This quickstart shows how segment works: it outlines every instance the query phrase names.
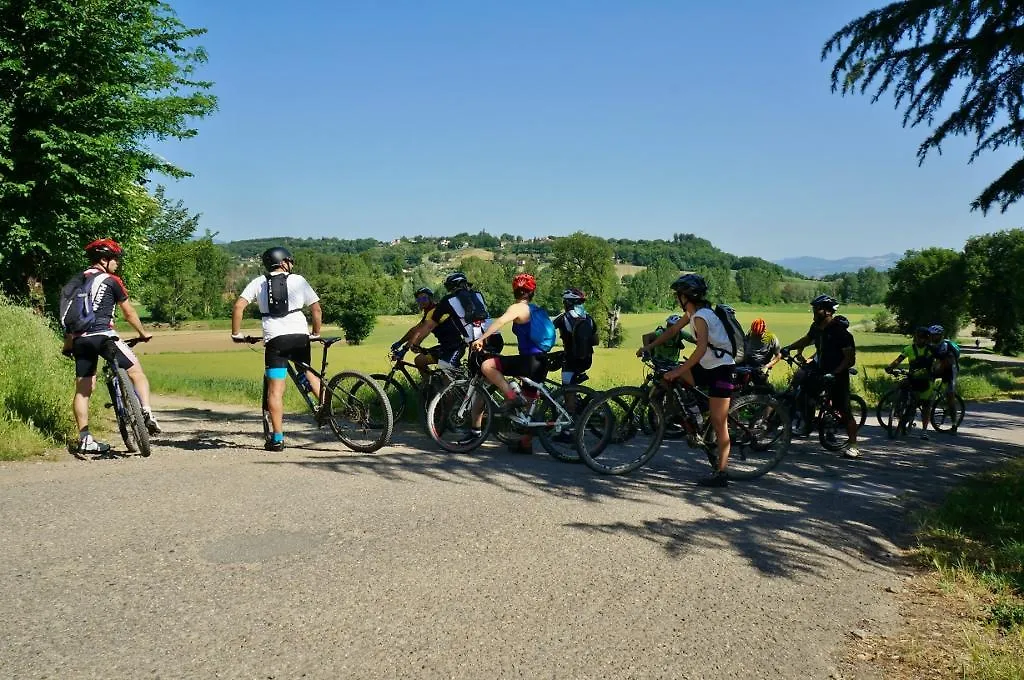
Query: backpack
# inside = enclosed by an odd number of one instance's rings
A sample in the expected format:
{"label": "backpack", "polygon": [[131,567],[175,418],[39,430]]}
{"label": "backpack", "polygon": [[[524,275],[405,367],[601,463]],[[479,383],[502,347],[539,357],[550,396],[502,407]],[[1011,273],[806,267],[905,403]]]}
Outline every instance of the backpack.
{"label": "backpack", "polygon": [[961,350],[958,344],[954,341],[948,338],[946,341],[949,347],[954,359],[954,363],[959,367],[959,361]]}
{"label": "backpack", "polygon": [[286,316],[290,313],[289,308],[287,280],[288,273],[280,274],[272,276],[269,272],[265,277],[267,281],[267,291],[268,313],[261,315],[265,317],[281,318]]}
{"label": "backpack", "polygon": [[736,318],[734,309],[727,305],[719,304],[714,307],[713,312],[722,324],[730,341],[730,348],[719,348],[709,344],[716,352],[719,357],[726,353],[731,355],[737,364],[741,363],[745,356],[745,336],[743,328]]}
{"label": "backpack", "polygon": [[549,352],[554,345],[556,340],[556,330],[546,310],[532,303],[529,303],[530,314],[529,327],[529,337],[532,343],[544,352]]}
{"label": "backpack", "polygon": [[571,319],[570,333],[572,340],[572,344],[571,348],[567,348],[575,358],[585,358],[593,355],[593,347],[598,344],[598,337],[596,323],[593,318],[588,315],[582,316]]}
{"label": "backpack", "polygon": [[109,276],[105,273],[100,273],[90,276],[83,272],[73,277],[62,287],[59,311],[59,321],[65,334],[80,334],[86,332],[95,322],[95,296],[98,285]]}
{"label": "backpack", "polygon": [[462,289],[455,292],[453,296],[460,304],[464,313],[463,320],[468,323],[477,323],[485,321],[489,316],[485,301],[479,292],[467,289]]}

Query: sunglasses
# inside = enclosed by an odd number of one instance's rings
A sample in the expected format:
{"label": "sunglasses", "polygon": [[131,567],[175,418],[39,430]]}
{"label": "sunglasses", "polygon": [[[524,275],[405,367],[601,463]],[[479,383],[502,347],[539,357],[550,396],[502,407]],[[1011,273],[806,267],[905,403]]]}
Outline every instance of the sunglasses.
{"label": "sunglasses", "polygon": [[420,295],[415,298],[416,302],[421,303],[429,302],[431,300],[430,296],[424,295]]}

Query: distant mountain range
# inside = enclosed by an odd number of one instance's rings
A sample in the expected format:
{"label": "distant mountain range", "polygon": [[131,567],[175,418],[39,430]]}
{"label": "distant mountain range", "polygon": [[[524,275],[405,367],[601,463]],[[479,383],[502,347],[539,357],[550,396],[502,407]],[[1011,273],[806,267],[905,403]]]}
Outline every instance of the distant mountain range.
{"label": "distant mountain range", "polygon": [[896,252],[883,255],[868,257],[848,257],[834,260],[808,256],[787,258],[773,260],[776,264],[809,277],[818,277],[834,273],[845,272],[853,272],[866,267],[873,267],[879,271],[889,270],[902,256]]}

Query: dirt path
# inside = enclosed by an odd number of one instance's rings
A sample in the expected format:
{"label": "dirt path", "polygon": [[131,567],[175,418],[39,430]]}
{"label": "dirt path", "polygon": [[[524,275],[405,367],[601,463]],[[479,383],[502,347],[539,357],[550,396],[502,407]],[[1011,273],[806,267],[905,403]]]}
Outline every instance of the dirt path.
{"label": "dirt path", "polygon": [[1024,451],[1024,401],[973,406],[961,436],[892,445],[869,426],[862,460],[850,462],[801,443],[775,474],[722,492],[699,489],[691,481],[704,471],[698,457],[676,446],[632,478],[603,478],[540,455],[522,458],[495,448],[465,456],[441,455],[418,438],[400,434],[397,445],[375,455],[355,455],[303,423],[293,423],[283,455],[254,450],[260,425],[252,412],[193,401],[165,400],[156,404],[167,432],[150,459],[0,464],[0,604],[1,667],[5,677],[442,678],[811,678],[850,677],[840,658],[852,630],[885,633],[897,624],[894,596],[885,591],[902,580],[895,558],[906,509],[972,472]]}

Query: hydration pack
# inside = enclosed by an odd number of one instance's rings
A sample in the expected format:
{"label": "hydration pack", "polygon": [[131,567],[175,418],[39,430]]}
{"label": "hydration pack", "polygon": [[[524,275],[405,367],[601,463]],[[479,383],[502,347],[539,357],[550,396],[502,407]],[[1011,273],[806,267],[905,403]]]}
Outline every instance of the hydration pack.
{"label": "hydration pack", "polygon": [[100,273],[89,276],[84,272],[78,274],[68,281],[62,289],[59,310],[59,321],[65,334],[78,334],[86,332],[95,322],[96,318],[95,309],[95,299],[97,287],[109,276],[105,273]]}
{"label": "hydration pack", "polygon": [[745,335],[742,327],[736,318],[734,309],[728,305],[718,304],[713,309],[714,313],[722,324],[730,341],[730,347],[715,347],[709,344],[716,352],[717,356],[721,357],[724,353],[730,354],[738,365],[745,358]]}
{"label": "hydration pack", "polygon": [[583,359],[593,354],[593,347],[598,344],[598,335],[596,323],[592,317],[585,314],[581,316],[571,316],[567,314],[565,317],[571,338],[571,347],[566,348],[573,357]]}
{"label": "hydration pack", "polygon": [[286,316],[290,313],[289,308],[287,278],[288,273],[274,275],[268,274],[264,275],[267,281],[267,295],[268,313],[261,315],[264,317],[280,318]]}
{"label": "hydration pack", "polygon": [[556,340],[556,330],[546,310],[532,303],[529,303],[530,314],[529,327],[529,336],[532,343],[538,348],[544,352],[549,352],[554,345]]}
{"label": "hydration pack", "polygon": [[477,323],[485,321],[489,316],[487,308],[482,296],[479,292],[467,289],[462,289],[453,293],[454,297],[460,304],[464,313],[463,318],[467,323]]}

